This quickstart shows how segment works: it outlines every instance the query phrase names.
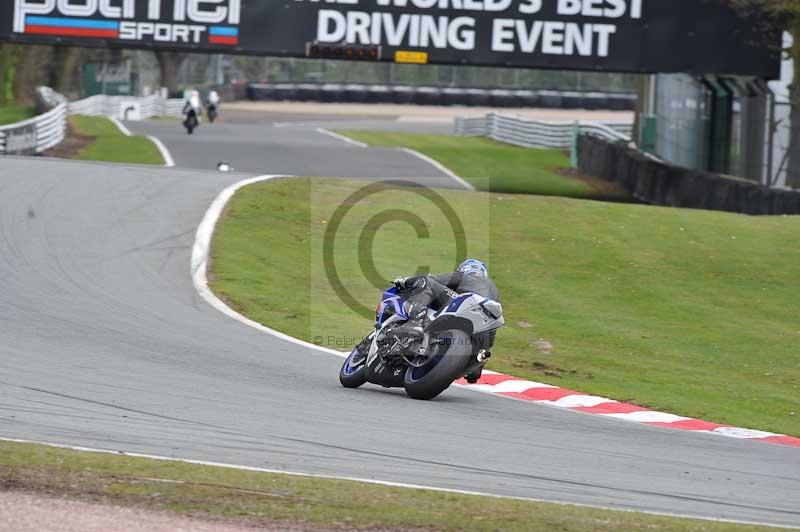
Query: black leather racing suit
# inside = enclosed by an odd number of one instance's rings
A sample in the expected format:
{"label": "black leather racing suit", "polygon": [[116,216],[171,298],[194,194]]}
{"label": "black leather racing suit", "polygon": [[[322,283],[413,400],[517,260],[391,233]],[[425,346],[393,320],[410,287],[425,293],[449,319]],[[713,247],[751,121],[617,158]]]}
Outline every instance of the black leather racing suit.
{"label": "black leather racing suit", "polygon": [[[408,300],[414,303],[424,305],[437,311],[445,307],[453,299],[455,295],[469,292],[500,302],[499,291],[491,279],[477,275],[465,274],[456,270],[455,272],[438,275],[415,276],[408,279],[405,284],[411,288]],[[493,346],[496,331],[491,331],[478,336],[479,346],[488,350]]]}

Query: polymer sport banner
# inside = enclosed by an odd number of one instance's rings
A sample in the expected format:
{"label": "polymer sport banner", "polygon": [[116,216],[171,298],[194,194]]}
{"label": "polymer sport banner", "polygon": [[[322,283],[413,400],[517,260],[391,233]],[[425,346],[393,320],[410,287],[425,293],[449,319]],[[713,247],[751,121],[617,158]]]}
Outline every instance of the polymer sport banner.
{"label": "polymer sport banner", "polygon": [[3,0],[0,4],[0,40],[34,43],[61,43],[297,57],[316,56],[371,59],[385,61],[653,73],[658,72],[745,75],[773,78],[779,73],[779,36],[763,32],[757,21],[742,19],[726,5],[730,0]]}

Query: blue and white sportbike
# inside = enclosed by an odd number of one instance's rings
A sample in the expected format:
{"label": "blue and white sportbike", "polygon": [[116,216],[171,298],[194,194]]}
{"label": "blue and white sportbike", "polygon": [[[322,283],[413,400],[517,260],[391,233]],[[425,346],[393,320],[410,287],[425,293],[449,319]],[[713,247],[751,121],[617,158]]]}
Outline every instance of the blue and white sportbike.
{"label": "blue and white sportbike", "polygon": [[375,330],[367,337],[365,344],[370,347],[355,348],[346,359],[340,371],[340,383],[347,388],[356,388],[368,382],[386,387],[404,387],[407,394],[414,399],[429,400],[439,395],[458,379],[482,369],[491,353],[482,347],[487,334],[505,325],[501,303],[472,293],[452,294],[450,302],[438,311],[429,309],[425,328],[403,327],[408,322],[411,305],[405,298],[406,292],[393,287],[385,291],[376,312]]}

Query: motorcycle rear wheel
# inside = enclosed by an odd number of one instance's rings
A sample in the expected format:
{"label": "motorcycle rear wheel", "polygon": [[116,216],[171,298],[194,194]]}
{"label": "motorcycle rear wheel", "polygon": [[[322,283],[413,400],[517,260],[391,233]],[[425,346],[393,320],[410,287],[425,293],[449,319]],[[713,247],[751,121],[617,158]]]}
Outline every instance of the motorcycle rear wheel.
{"label": "motorcycle rear wheel", "polygon": [[455,329],[441,332],[436,338],[445,342],[439,345],[435,354],[430,356],[431,360],[419,367],[408,367],[404,379],[404,385],[407,395],[415,399],[424,400],[430,400],[442,393],[457,379],[463,376],[472,352],[472,345],[470,335],[460,330]]}

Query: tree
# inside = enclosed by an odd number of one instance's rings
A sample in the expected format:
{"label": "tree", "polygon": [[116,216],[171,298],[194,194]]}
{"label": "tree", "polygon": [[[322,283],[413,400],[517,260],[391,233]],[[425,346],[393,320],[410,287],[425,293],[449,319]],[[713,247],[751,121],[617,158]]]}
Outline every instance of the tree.
{"label": "tree", "polygon": [[800,70],[797,66],[800,59],[800,0],[721,0],[725,3],[733,7],[750,20],[759,20],[768,34],[772,34],[776,31],[785,31],[791,34],[793,38],[792,46],[781,51],[795,62],[795,75],[789,91],[791,110],[790,140],[788,149],[787,174],[787,185],[794,188],[800,188]]}
{"label": "tree", "polygon": [[162,51],[155,52],[159,66],[161,81],[161,85],[165,87],[172,93],[178,91],[178,80],[179,70],[189,56],[189,54],[185,53]]}
{"label": "tree", "polygon": [[14,96],[13,91],[14,81],[16,74],[16,68],[20,53],[19,46],[14,44],[0,44],[0,108],[9,105],[13,102]]}
{"label": "tree", "polygon": [[48,75],[47,85],[57,91],[71,98],[75,98],[80,97],[81,79],[84,63],[86,62],[87,50],[82,48],[69,46],[70,47],[60,46],[53,48],[51,58],[48,64]]}

